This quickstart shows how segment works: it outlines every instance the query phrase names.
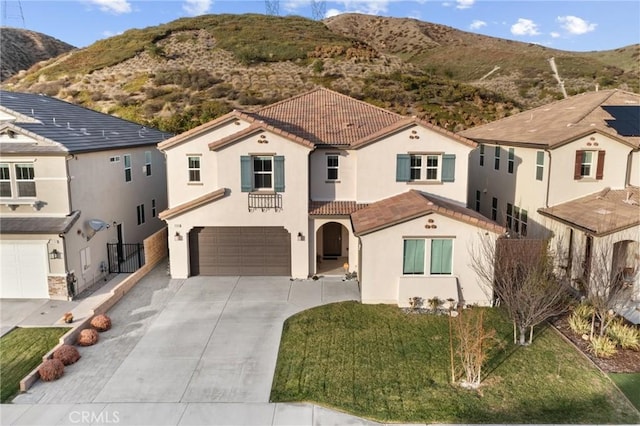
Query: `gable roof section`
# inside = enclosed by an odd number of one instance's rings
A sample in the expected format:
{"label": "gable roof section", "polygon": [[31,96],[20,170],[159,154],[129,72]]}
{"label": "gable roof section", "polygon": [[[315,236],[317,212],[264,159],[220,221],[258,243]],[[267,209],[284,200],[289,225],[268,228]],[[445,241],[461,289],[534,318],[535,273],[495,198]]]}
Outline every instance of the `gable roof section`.
{"label": "gable roof section", "polygon": [[433,195],[424,193],[414,190],[409,191],[377,202],[355,212],[351,216],[355,234],[363,235],[378,231],[425,215],[429,213],[436,213],[497,233],[505,233],[505,228],[479,214],[479,213]]}
{"label": "gable roof section", "polygon": [[[142,126],[136,123],[98,112],[54,98],[37,94],[0,91],[0,104],[7,113],[16,115],[16,119],[12,125],[40,138],[59,143],[70,153],[77,153],[108,150],[131,147],[154,145],[168,138],[170,134]],[[25,116],[31,119],[25,120]]]}
{"label": "gable roof section", "polygon": [[284,137],[292,141],[308,148],[313,149],[314,145],[309,141],[300,137],[269,125],[263,122],[254,122],[248,127],[240,131],[219,140],[213,142],[208,145],[210,150],[214,151],[221,149],[242,139],[264,131],[269,131]]}
{"label": "gable roof section", "polygon": [[562,145],[585,135],[597,132],[605,135],[636,148],[640,147],[640,95],[634,93],[616,90],[605,90],[601,91],[584,93],[489,123],[460,132],[461,135],[481,143],[514,144],[532,145],[553,148]]}
{"label": "gable roof section", "polygon": [[423,120],[419,119],[416,117],[409,117],[395,123],[351,144],[352,148],[357,149],[379,140],[392,134],[416,125],[426,128],[470,147],[471,148],[475,148],[478,144],[474,141]]}
{"label": "gable roof section", "polygon": [[287,99],[265,107],[249,115],[274,127],[307,140],[316,145],[348,146],[404,119],[403,116],[324,88],[319,88],[309,92]]}
{"label": "gable roof section", "polygon": [[166,220],[180,215],[209,203],[223,198],[226,194],[226,188],[221,188],[217,190],[204,195],[161,212],[157,216],[162,220]]}
{"label": "gable roof section", "polygon": [[598,193],[593,194],[560,204],[552,207],[539,209],[540,214],[579,229],[585,232],[599,237],[636,226],[640,226],[640,191],[638,187],[628,187],[627,189],[615,190],[605,189]]}

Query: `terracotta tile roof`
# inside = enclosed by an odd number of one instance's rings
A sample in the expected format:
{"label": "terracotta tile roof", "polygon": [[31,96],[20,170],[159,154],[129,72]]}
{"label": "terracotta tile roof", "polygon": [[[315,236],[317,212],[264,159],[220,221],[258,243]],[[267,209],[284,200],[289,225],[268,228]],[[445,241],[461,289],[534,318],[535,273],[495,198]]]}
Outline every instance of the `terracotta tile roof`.
{"label": "terracotta tile roof", "polygon": [[0,229],[2,234],[57,234],[66,233],[70,229],[80,216],[80,211],[75,211],[65,217],[0,217]]}
{"label": "terracotta tile roof", "polygon": [[355,201],[311,201],[309,207],[309,214],[316,216],[327,215],[331,216],[340,215],[345,215],[347,216],[360,209],[367,207],[368,204],[360,204]]}
{"label": "terracotta tile roof", "polygon": [[602,91],[584,93],[483,125],[460,132],[461,135],[479,142],[506,144],[529,144],[553,147],[558,146],[595,131],[605,134],[635,147],[640,147],[640,94],[616,90],[604,90]]}
{"label": "terracotta tile roof", "polygon": [[158,149],[163,150],[173,147],[182,143],[193,137],[197,136],[217,127],[240,119],[251,122],[255,122],[255,119],[237,110],[231,112],[206,123],[200,125],[166,140],[158,144]]}
{"label": "terracotta tile roof", "polygon": [[320,88],[265,107],[250,115],[257,120],[261,120],[272,126],[310,141],[314,144],[325,145],[350,145],[404,119],[404,117],[394,113],[324,88]]}
{"label": "terracotta tile roof", "polygon": [[588,233],[597,236],[601,236],[636,226],[640,226],[640,188],[631,186],[626,189],[614,190],[604,189],[603,191],[551,207],[539,209],[538,212],[543,215],[575,227],[579,228]]}
{"label": "terracotta tile roof", "polygon": [[249,136],[267,131],[280,135],[294,142],[309,148],[313,149],[314,145],[309,141],[300,137],[269,125],[263,122],[254,122],[248,127],[240,131],[219,140],[213,142],[208,145],[210,150],[214,151],[220,149],[237,141],[244,137],[249,137]]}
{"label": "terracotta tile roof", "polygon": [[162,220],[166,220],[182,214],[206,204],[222,198],[226,195],[226,188],[221,188],[217,190],[204,195],[166,210],[159,213],[158,217]]}
{"label": "terracotta tile roof", "polygon": [[415,190],[411,190],[404,193],[379,201],[353,213],[352,219],[355,235],[363,235],[420,217],[428,213],[436,213],[491,231],[497,233],[505,233],[505,228],[474,211],[431,194],[426,194]]}

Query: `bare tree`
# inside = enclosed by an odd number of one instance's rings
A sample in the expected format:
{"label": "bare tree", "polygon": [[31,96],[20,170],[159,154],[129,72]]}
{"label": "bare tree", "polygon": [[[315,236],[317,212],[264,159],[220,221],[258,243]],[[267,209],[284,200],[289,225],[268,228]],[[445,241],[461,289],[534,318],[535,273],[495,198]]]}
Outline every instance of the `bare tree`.
{"label": "bare tree", "polygon": [[[524,345],[532,343],[534,327],[548,319],[569,310],[570,294],[567,283],[554,273],[554,254],[548,249],[548,241],[544,240],[500,238],[495,242],[489,239],[482,239],[480,246],[472,249],[471,264],[484,286],[486,293],[505,308],[514,326],[514,343]],[[529,328],[529,337],[525,336]]]}
{"label": "bare tree", "polygon": [[496,330],[486,330],[483,323],[483,315],[484,311],[481,309],[473,309],[460,312],[453,321],[457,340],[457,352],[464,374],[463,387],[476,388],[481,384],[482,368],[485,362],[490,342],[495,338]]}
{"label": "bare tree", "polygon": [[637,249],[638,243],[633,241],[620,241],[614,244],[612,238],[600,238],[594,248],[593,238],[588,244],[590,249],[583,250],[583,254],[578,260],[582,270],[582,276],[575,280],[585,300],[593,309],[591,325],[591,337],[597,332],[601,337],[605,334],[607,328],[616,317],[615,314],[631,296],[633,289],[633,280],[638,272],[639,264]]}

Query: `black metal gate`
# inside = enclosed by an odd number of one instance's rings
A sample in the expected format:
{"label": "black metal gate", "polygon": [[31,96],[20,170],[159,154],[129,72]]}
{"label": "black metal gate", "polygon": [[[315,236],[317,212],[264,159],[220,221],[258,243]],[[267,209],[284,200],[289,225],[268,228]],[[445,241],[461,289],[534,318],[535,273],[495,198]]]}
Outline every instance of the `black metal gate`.
{"label": "black metal gate", "polygon": [[108,261],[109,273],[132,273],[139,269],[144,263],[144,246],[140,243],[127,244],[113,243],[107,243],[108,257]]}

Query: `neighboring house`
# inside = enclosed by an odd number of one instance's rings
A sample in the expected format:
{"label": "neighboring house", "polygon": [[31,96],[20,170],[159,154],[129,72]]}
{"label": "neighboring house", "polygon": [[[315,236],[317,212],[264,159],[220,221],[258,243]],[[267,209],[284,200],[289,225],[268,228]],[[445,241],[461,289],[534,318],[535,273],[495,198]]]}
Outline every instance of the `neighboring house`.
{"label": "neighboring house", "polygon": [[[0,91],[0,298],[43,298],[66,299],[72,297],[106,276],[109,262],[117,262],[125,256],[122,249],[124,243],[139,243],[164,225],[156,214],[166,208],[166,173],[164,156],[156,149],[156,144],[172,135],[43,95]],[[107,243],[120,243],[117,248],[120,259],[107,259]]]}
{"label": "neighboring house", "polygon": [[[468,156],[476,143],[415,118],[404,117],[326,89],[317,89],[250,113],[235,111],[159,144],[167,159],[169,209],[159,215],[169,226],[171,275],[176,279],[196,275],[278,275],[301,279],[329,273],[357,272],[360,277],[363,302],[408,303],[404,296],[450,295],[452,284],[458,287],[456,300],[485,304],[490,297],[480,295],[477,281],[469,272],[466,243],[475,235],[500,231],[500,227],[466,208]],[[438,271],[428,269],[435,249],[419,251],[414,247],[434,238],[447,240],[439,251],[441,267]],[[382,205],[390,207],[383,223],[378,223],[374,229],[366,226],[366,219]],[[403,268],[403,253],[416,259],[413,269]],[[417,212],[408,217],[403,206],[405,197]],[[411,291],[400,289],[410,275]],[[380,247],[380,235],[388,237],[386,247]],[[429,200],[437,200],[439,209],[429,205]],[[429,225],[435,218],[441,227]]]}
{"label": "neighboring house", "polygon": [[640,95],[619,90],[608,90],[581,94],[459,133],[481,145],[473,153],[470,160],[469,202],[476,210],[506,226],[512,234],[541,238],[553,236],[553,244],[561,248],[563,265],[576,286],[589,282],[594,271],[594,258],[606,258],[608,274],[625,273],[625,285],[633,289],[629,299],[640,301],[640,286],[637,272],[640,268],[640,212],[638,188],[640,184]]}

